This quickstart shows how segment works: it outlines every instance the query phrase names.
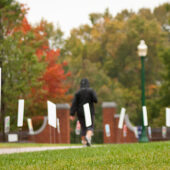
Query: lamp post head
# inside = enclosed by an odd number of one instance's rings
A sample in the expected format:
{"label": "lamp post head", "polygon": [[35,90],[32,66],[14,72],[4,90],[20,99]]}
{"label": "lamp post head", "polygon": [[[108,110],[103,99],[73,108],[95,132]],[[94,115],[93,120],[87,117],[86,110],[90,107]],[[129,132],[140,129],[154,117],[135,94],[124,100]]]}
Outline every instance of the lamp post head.
{"label": "lamp post head", "polygon": [[148,49],[147,45],[146,45],[144,40],[141,40],[139,45],[137,47],[138,51],[138,55],[141,57],[145,57],[147,54],[147,49]]}

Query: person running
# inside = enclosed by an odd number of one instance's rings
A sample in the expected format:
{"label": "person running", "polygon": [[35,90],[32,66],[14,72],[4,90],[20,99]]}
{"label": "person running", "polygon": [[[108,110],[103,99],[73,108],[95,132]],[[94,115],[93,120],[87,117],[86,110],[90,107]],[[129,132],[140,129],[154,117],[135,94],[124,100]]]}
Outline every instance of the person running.
{"label": "person running", "polygon": [[[75,114],[77,114],[77,117],[80,123],[81,127],[81,136],[82,144],[84,145],[91,146],[91,139],[93,135],[94,131],[94,124],[95,114],[94,103],[96,103],[98,102],[97,97],[95,92],[90,86],[89,82],[87,78],[83,78],[80,83],[80,89],[75,93],[70,110],[70,118],[71,120],[75,120]],[[86,127],[83,105],[88,103],[89,104],[91,116],[92,124],[91,126]]]}

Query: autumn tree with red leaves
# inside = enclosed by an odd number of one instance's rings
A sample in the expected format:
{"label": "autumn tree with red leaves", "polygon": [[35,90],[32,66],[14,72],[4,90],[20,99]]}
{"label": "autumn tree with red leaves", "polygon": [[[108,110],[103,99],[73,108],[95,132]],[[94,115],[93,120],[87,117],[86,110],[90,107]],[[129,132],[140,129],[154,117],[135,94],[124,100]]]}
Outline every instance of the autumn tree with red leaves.
{"label": "autumn tree with red leaves", "polygon": [[[17,20],[18,24],[11,25],[11,21],[9,24],[4,20],[5,23],[3,28],[4,32],[3,36],[5,37],[0,45],[0,49],[3,54],[1,57],[3,66],[3,92],[5,109],[4,110],[6,114],[11,116],[11,123],[13,127],[10,128],[16,127],[16,121],[18,106],[18,99],[25,98],[25,105],[24,112],[25,117],[35,115],[47,115],[46,105],[46,101],[49,100],[53,101],[54,103],[59,102],[64,102],[70,97],[66,95],[69,86],[65,82],[70,73],[65,73],[64,69],[65,63],[61,63],[57,60],[60,54],[60,49],[51,49],[49,46],[49,38],[50,38],[46,29],[47,22],[43,21],[34,27],[30,25],[25,15],[27,11],[24,6],[20,6],[20,12],[23,17],[20,17],[20,22]],[[9,15],[4,13],[3,13],[4,16]]]}
{"label": "autumn tree with red leaves", "polygon": [[32,98],[33,98],[34,107],[30,106],[32,107],[28,110],[32,110],[32,114],[33,113],[37,114],[37,109],[39,112],[39,114],[44,114],[44,111],[46,114],[46,104],[47,100],[49,100],[55,103],[62,103],[70,100],[70,95],[66,95],[69,88],[69,86],[65,81],[71,73],[70,72],[66,73],[65,72],[64,67],[68,64],[65,62],[59,62],[58,58],[61,57],[60,54],[60,49],[52,49],[50,48],[49,39],[50,37],[47,30],[48,24],[46,21],[41,21],[39,25],[38,25],[34,28],[32,28],[33,31],[35,36],[35,40],[39,42],[41,45],[36,50],[36,54],[38,58],[39,62],[43,62],[46,66],[43,73],[42,74],[38,79],[42,84],[41,88],[32,88],[31,97]]}
{"label": "autumn tree with red leaves", "polygon": [[43,56],[43,54],[46,54],[45,59],[46,65],[47,63],[46,69],[44,73],[40,79],[39,79],[42,83],[42,89],[32,89],[32,95],[35,96],[36,96],[35,99],[36,104],[40,104],[41,107],[45,108],[47,107],[43,105],[45,104],[47,100],[50,100],[54,102],[55,103],[60,103],[65,102],[70,100],[70,95],[68,95],[66,94],[69,88],[69,85],[64,82],[71,73],[70,72],[66,73],[65,74],[64,67],[68,64],[65,62],[61,63],[57,63],[59,55],[60,55],[60,49],[54,50],[49,49],[49,47],[42,47],[42,49],[38,49],[37,51],[37,55],[40,60]]}

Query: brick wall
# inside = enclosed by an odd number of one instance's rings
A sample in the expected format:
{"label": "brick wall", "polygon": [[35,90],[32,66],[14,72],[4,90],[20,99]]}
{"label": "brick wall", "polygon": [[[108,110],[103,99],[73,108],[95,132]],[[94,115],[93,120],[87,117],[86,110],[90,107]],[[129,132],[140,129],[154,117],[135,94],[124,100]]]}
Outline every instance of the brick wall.
{"label": "brick wall", "polygon": [[[69,114],[69,110],[70,106],[67,104],[56,104],[57,110],[57,118],[59,118],[60,130],[60,134],[57,129],[58,128],[54,128],[50,126],[47,124],[43,130],[38,134],[34,135],[29,135],[29,140],[30,142],[41,143],[70,143],[70,125]],[[44,117],[42,117],[38,116],[32,119],[37,119],[37,121],[43,118],[44,120]]]}
{"label": "brick wall", "polygon": [[[119,114],[116,114],[116,104],[113,102],[105,102],[102,104],[103,114],[103,128],[104,134],[103,132],[104,143],[129,143],[136,142],[138,141],[136,137],[135,136],[134,132],[127,127],[126,136],[123,134],[125,134],[123,130],[124,129],[119,129],[118,126],[119,118]],[[109,125],[110,129],[110,135],[107,135],[106,132],[106,125]],[[124,120],[124,125],[126,124]]]}

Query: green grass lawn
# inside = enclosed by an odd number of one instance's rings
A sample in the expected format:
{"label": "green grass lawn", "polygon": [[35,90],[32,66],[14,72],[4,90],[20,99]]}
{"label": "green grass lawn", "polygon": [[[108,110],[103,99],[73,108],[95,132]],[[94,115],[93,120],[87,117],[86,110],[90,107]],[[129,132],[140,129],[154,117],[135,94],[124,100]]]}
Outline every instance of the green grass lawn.
{"label": "green grass lawn", "polygon": [[154,169],[166,170],[170,169],[170,142],[157,142],[153,143],[119,144],[100,145],[97,147],[91,147],[79,149],[73,149],[59,150],[38,152],[26,153],[13,154],[7,155],[0,155],[0,169],[9,170],[21,170],[19,169],[28,170],[43,170],[70,169],[84,170],[89,169],[98,170],[102,169],[104,170],[113,169],[117,170],[118,169],[126,170],[127,169],[137,169],[142,170],[147,169],[156,170]]}

